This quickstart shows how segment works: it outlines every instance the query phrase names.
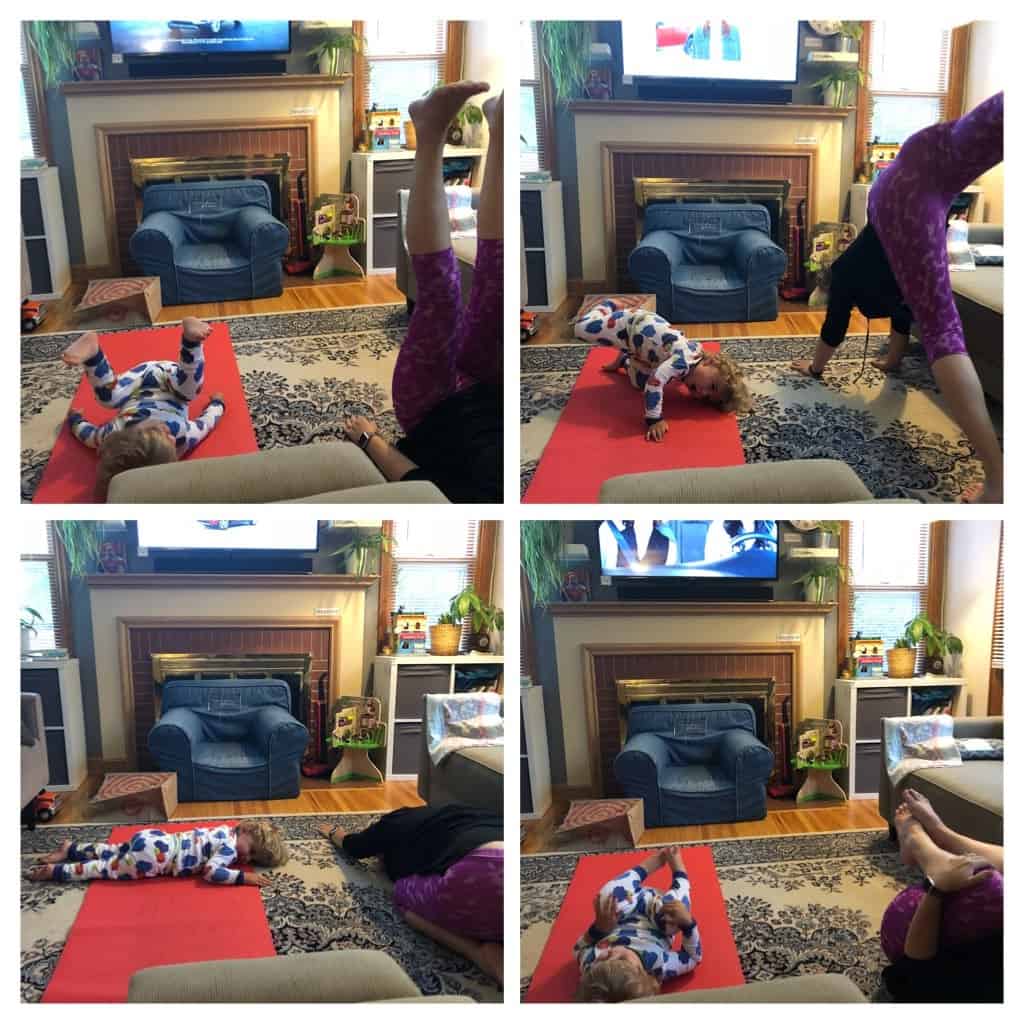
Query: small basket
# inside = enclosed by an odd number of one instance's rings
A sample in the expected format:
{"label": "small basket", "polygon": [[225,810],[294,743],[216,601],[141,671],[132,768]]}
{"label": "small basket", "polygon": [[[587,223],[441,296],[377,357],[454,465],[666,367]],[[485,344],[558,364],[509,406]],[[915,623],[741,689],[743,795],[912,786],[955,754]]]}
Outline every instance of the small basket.
{"label": "small basket", "polygon": [[452,656],[458,653],[461,637],[461,626],[449,624],[438,624],[430,627],[431,643],[431,654],[439,656]]}
{"label": "small basket", "polygon": [[902,679],[913,677],[917,651],[913,648],[892,648],[885,651],[888,664],[888,677]]}

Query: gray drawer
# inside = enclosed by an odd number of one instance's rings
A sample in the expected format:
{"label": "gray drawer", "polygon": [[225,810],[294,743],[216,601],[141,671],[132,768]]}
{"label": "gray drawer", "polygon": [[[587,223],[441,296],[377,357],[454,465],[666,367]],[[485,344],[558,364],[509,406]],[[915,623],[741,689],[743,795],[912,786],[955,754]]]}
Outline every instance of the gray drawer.
{"label": "gray drawer", "polygon": [[871,742],[867,743],[857,743],[854,755],[856,759],[856,794],[874,793],[878,791],[882,758],[881,743]]}
{"label": "gray drawer", "polygon": [[398,192],[402,189],[411,189],[413,180],[413,160],[374,162],[374,214],[398,214],[399,208]]}
{"label": "gray drawer", "polygon": [[45,734],[49,767],[49,786],[59,785],[64,786],[69,785],[69,775],[66,752],[64,731],[48,729]]}
{"label": "gray drawer", "polygon": [[397,267],[399,242],[397,217],[391,216],[373,218],[372,224],[374,269]]}
{"label": "gray drawer", "polygon": [[533,813],[533,802],[528,762],[528,758],[520,757],[521,771],[521,814],[529,814]]}
{"label": "gray drawer", "polygon": [[424,696],[428,694],[448,694],[450,689],[450,666],[419,666],[399,667],[397,673],[395,708],[393,718],[398,719],[419,719],[423,717],[424,709]]}
{"label": "gray drawer", "polygon": [[399,723],[394,726],[392,772],[401,775],[414,775],[418,774],[420,751],[423,733],[423,728],[420,722],[412,723]]}
{"label": "gray drawer", "polygon": [[520,208],[524,247],[537,249],[545,246],[543,226],[542,196],[540,192],[531,190],[520,191]]}
{"label": "gray drawer", "polygon": [[44,726],[55,727],[64,725],[60,691],[60,678],[57,670],[50,668],[32,668],[21,670],[21,687],[24,692],[36,693],[40,696],[43,707]]}
{"label": "gray drawer", "polygon": [[882,736],[882,718],[902,717],[907,715],[907,690],[901,687],[858,690],[857,695],[857,740],[880,740]]}

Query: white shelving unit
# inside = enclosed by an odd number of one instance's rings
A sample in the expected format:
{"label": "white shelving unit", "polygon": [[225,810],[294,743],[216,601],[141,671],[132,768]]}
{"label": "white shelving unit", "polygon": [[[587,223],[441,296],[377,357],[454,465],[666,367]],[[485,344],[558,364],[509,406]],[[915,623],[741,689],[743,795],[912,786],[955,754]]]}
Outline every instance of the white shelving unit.
{"label": "white shelving unit", "polygon": [[537,182],[520,181],[520,203],[524,272],[526,291],[524,309],[537,312],[549,312],[558,308],[567,296],[567,281],[562,188],[562,183],[558,181]]}
{"label": "white shelving unit", "polygon": [[552,803],[549,755],[544,710],[543,689],[539,686],[521,687],[520,791],[521,797],[521,819],[534,820],[544,816]]}
{"label": "white shelving unit", "polygon": [[960,713],[966,679],[938,676],[924,676],[905,679],[884,677],[833,681],[834,715],[843,725],[843,735],[849,747],[849,767],[837,772],[840,784],[852,799],[877,798],[881,764],[884,759],[882,718],[912,715],[912,693],[917,690],[947,687],[954,690],[952,712],[955,717]]}
{"label": "white shelving unit", "polygon": [[387,779],[408,780],[417,778],[420,753],[423,740],[423,697],[428,694],[451,694],[455,692],[456,667],[504,665],[504,657],[497,655],[459,655],[450,657],[426,655],[379,656],[374,659],[373,695],[381,700],[387,728],[386,746],[372,755]]}
{"label": "white shelving unit", "polygon": [[78,659],[22,658],[21,663],[21,692],[38,693],[42,701],[50,777],[47,789],[66,792],[77,790],[85,780],[87,773],[87,763],[83,709]]}
{"label": "white shelving unit", "polygon": [[24,255],[32,294],[21,297],[37,300],[62,298],[71,282],[70,261],[60,188],[59,173],[55,166],[21,171],[21,225]]}

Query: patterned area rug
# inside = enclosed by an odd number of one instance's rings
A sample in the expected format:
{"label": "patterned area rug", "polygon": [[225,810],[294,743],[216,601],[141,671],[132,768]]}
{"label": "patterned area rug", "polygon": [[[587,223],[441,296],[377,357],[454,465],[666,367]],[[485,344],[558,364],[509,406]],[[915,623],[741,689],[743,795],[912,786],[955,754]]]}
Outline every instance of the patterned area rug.
{"label": "patterned area rug", "polygon": [[[362,414],[374,418],[390,441],[400,436],[391,401],[391,377],[408,318],[403,304],[226,318],[260,449],[338,440],[344,437],[340,422],[346,414]],[[21,344],[22,500],[30,502],[79,381],[79,372],[63,365],[59,355],[80,332],[46,335],[23,335]]]}
{"label": "patterned area rug", "polygon": [[[880,922],[886,906],[898,892],[920,879],[920,873],[903,865],[885,830],[681,844],[685,861],[685,846],[710,845],[745,977],[748,982],[812,973],[841,973],[849,976],[870,999],[884,999],[880,976],[887,962],[880,948]],[[548,854],[521,858],[521,992],[525,994],[575,869],[579,854]],[[699,918],[699,892],[693,896]],[[705,949],[705,957],[714,955],[713,950]]]}
{"label": "patterned area rug", "polygon": [[[791,359],[812,357],[816,336],[723,340],[721,348],[741,364],[754,398],[753,411],[738,418],[746,463],[815,458],[839,459],[850,465],[876,498],[907,498],[925,502],[955,501],[967,485],[981,478],[980,465],[937,389],[920,346],[912,343],[899,375],[886,375],[868,364],[862,375],[863,342],[851,337],[831,361],[822,382],[803,377],[788,369]],[[521,493],[525,492],[591,346],[582,344],[526,347],[521,349]],[[883,347],[885,335],[871,336],[870,357]]]}
{"label": "patterned area rug", "polygon": [[[269,818],[283,830],[292,854],[286,866],[272,871],[275,883],[260,890],[277,955],[346,949],[368,949],[386,952],[403,968],[425,995],[466,995],[480,1002],[500,1002],[502,993],[471,963],[408,927],[392,905],[390,882],[374,861],[359,862],[346,857],[315,831],[315,824],[328,818],[346,830],[361,830],[380,817],[375,814],[346,814],[338,815],[292,815]],[[62,951],[68,933],[85,896],[86,885],[29,882],[21,880],[21,997],[23,1002],[37,1002],[42,998]],[[27,865],[40,853],[49,852],[64,840],[103,841],[110,833],[111,825],[39,826],[34,832],[22,831],[22,862]]]}

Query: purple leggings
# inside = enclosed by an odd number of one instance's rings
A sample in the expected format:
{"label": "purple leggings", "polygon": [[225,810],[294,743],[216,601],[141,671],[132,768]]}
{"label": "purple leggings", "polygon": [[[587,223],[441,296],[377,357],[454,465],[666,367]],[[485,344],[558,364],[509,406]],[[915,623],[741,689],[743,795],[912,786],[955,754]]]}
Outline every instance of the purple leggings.
{"label": "purple leggings", "polygon": [[455,934],[483,941],[503,941],[503,848],[477,848],[451,865],[442,875],[412,875],[402,878],[395,883],[393,898],[398,909],[413,912]]}
{"label": "purple leggings", "polygon": [[953,300],[946,248],[947,215],[952,202],[967,185],[1003,159],[1003,93],[999,92],[956,121],[933,125],[914,134],[904,143],[895,162],[881,174],[869,193],[868,213],[903,296],[921,330],[922,343],[930,363],[948,355],[967,353],[961,320]]}
{"label": "purple leggings", "polygon": [[407,434],[421,422],[428,412],[452,394],[476,382],[498,382],[502,371],[503,240],[480,238],[478,242],[474,276],[468,304],[461,309],[461,283],[457,260],[451,248],[435,253],[411,256],[417,287],[416,306],[398,356],[392,383],[394,410],[399,423]]}
{"label": "purple leggings", "polygon": [[[940,949],[950,949],[985,938],[1003,930],[1003,875],[994,871],[989,878],[974,886],[946,896],[942,914],[939,943]],[[894,963],[903,957],[906,939],[914,913],[924,896],[924,891],[919,885],[904,890],[894,898],[884,913],[881,926],[881,942],[884,954]]]}

